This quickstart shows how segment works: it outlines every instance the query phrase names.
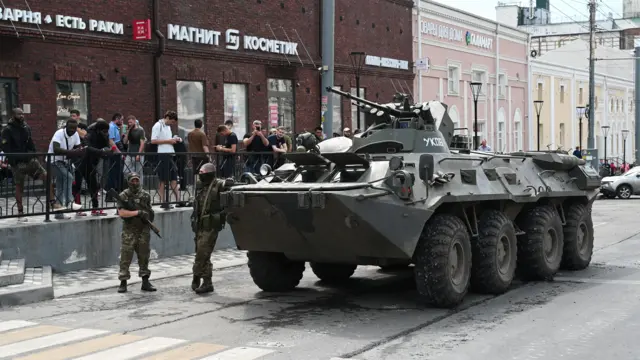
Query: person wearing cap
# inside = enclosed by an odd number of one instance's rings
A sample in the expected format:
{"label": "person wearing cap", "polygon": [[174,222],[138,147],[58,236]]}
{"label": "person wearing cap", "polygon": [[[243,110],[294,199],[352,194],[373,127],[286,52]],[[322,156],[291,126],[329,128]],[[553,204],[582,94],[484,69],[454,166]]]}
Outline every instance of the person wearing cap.
{"label": "person wearing cap", "polygon": [[349,138],[353,137],[352,136],[352,133],[350,128],[346,127],[343,130],[343,136]]}
{"label": "person wearing cap", "polygon": [[268,161],[271,151],[268,139],[263,131],[261,120],[255,120],[253,123],[253,131],[244,135],[243,141],[242,141],[247,152],[254,152],[261,153],[249,157],[246,162],[245,172],[258,173],[261,166]]}
{"label": "person wearing cap", "polygon": [[[134,171],[127,176],[127,180],[128,188],[119,194],[120,199],[117,200],[117,208],[118,214],[123,220],[119,273],[118,278],[120,282],[118,289],[119,293],[127,292],[127,282],[130,278],[129,268],[135,252],[137,255],[139,270],[139,275],[142,279],[141,291],[156,292],[156,288],[148,281],[151,273],[148,266],[150,258],[150,229],[146,220],[153,221],[155,214],[151,205],[151,198],[150,194],[141,188],[140,179],[140,175]],[[130,210],[133,206],[136,210]]]}

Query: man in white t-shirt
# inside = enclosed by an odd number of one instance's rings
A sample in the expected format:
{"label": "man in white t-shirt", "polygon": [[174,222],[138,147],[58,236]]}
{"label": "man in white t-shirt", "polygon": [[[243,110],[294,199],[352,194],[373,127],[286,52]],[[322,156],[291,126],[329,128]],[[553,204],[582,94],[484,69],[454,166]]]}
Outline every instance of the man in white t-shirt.
{"label": "man in white t-shirt", "polygon": [[[51,158],[56,181],[55,192],[56,202],[63,206],[67,206],[73,210],[79,210],[82,206],[74,203],[72,193],[72,187],[75,176],[70,158],[80,157],[84,155],[85,151],[81,146],[81,141],[77,132],[78,122],[73,119],[68,119],[65,127],[56,131],[53,136],[49,146],[48,153],[57,154]],[[55,216],[56,219],[69,219],[70,217],[58,212]]]}
{"label": "man in white t-shirt", "polygon": [[[177,169],[174,158],[175,156],[174,144],[183,141],[177,136],[172,135],[171,125],[175,125],[178,121],[178,117],[176,111],[167,111],[163,119],[158,120],[152,129],[151,139],[151,143],[157,145],[158,160],[157,173],[159,180],[159,191],[161,202],[170,202],[170,196],[165,199],[165,184],[169,181],[173,193],[176,197],[176,201],[180,201],[180,197],[177,188]],[[167,204],[161,206],[166,209],[172,208]]]}

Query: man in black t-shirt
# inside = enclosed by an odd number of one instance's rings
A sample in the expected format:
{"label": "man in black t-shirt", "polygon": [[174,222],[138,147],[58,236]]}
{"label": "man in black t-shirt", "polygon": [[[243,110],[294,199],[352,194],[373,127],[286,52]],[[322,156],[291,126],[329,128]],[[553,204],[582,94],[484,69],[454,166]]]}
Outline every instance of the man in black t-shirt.
{"label": "man in black t-shirt", "polygon": [[253,121],[253,131],[244,135],[243,143],[247,152],[251,152],[262,153],[260,154],[252,155],[248,157],[245,162],[245,172],[258,173],[261,165],[268,162],[271,155],[269,154],[271,151],[268,139],[266,136],[266,130],[262,128],[262,123],[258,120]]}
{"label": "man in black t-shirt", "polygon": [[274,169],[280,166],[284,163],[284,157],[281,155],[288,151],[286,141],[284,137],[284,127],[279,127],[276,129],[276,133],[268,137],[269,145],[273,153],[273,159],[271,163]]}
{"label": "man in black t-shirt", "polygon": [[225,137],[225,145],[216,145],[216,151],[225,154],[221,156],[223,161],[217,165],[218,177],[227,178],[234,178],[235,161],[235,157],[238,142],[237,135],[231,131],[226,125],[220,125],[217,130],[217,133]]}

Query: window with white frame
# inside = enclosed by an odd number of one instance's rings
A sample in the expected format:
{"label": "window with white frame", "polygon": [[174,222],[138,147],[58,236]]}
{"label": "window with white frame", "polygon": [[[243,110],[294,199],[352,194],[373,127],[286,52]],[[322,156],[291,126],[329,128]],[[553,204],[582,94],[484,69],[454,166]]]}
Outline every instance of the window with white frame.
{"label": "window with white frame", "polygon": [[507,87],[507,76],[504,74],[499,74],[498,77],[498,96],[502,98],[506,97]]}
{"label": "window with white frame", "polygon": [[521,122],[515,122],[514,125],[514,141],[515,151],[519,151],[523,150],[522,145],[522,133]]}
{"label": "window with white frame", "polygon": [[486,87],[487,89],[486,82],[486,71],[482,70],[473,70],[472,73],[472,82],[478,82],[483,84],[481,88],[480,95],[486,95]]}
{"label": "window with white frame", "polygon": [[503,152],[505,149],[505,143],[504,133],[505,123],[501,121],[499,122],[498,123],[498,129],[497,148],[493,150],[499,152]]}
{"label": "window with white frame", "polygon": [[448,65],[448,95],[459,95],[460,73],[460,67],[456,65]]}

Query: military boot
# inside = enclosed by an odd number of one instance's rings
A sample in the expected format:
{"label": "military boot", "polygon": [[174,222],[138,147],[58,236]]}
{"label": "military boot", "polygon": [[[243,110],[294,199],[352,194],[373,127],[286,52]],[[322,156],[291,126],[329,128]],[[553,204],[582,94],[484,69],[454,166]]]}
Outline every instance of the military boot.
{"label": "military boot", "polygon": [[142,278],[142,283],[141,290],[144,291],[152,292],[156,291],[156,288],[152,286],[153,285],[149,282],[149,278],[150,277],[146,276]]}
{"label": "military boot", "polygon": [[127,282],[126,280],[122,280],[118,288],[118,293],[123,293],[127,292]]}
{"label": "military boot", "polygon": [[194,291],[198,294],[202,294],[214,291],[214,287],[212,283],[212,279],[209,277],[205,278],[201,286]]}
{"label": "military boot", "polygon": [[199,276],[195,276],[194,274],[191,286],[192,290],[194,290],[194,291],[200,286],[201,280]]}

